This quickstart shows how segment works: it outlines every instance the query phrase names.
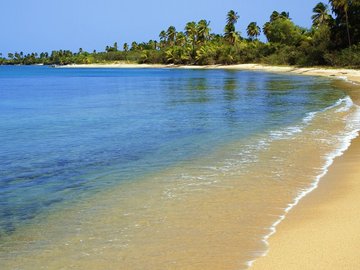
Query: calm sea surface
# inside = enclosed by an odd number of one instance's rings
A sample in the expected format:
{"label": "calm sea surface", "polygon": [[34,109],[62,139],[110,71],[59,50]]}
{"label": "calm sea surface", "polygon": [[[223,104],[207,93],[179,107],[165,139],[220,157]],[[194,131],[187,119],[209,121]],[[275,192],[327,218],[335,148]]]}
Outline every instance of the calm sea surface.
{"label": "calm sea surface", "polygon": [[273,225],[297,197],[311,188],[335,156],[344,148],[344,141],[350,140],[358,128],[358,109],[345,94],[327,79],[244,71],[160,69],[58,69],[46,67],[0,67],[0,261],[5,269],[241,269],[267,248],[264,239],[271,231]]}

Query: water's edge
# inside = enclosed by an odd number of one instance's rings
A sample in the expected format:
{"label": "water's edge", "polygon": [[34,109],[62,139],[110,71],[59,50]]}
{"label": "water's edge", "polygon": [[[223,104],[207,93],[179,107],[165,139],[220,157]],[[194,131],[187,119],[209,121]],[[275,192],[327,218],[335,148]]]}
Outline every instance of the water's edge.
{"label": "water's edge", "polygon": [[[257,257],[247,262],[246,261],[247,269],[252,267],[256,260],[260,258],[268,255],[270,248],[269,239],[277,232],[277,228],[279,224],[285,221],[287,214],[297,206],[301,200],[318,188],[320,182],[324,176],[328,173],[329,169],[333,164],[336,159],[344,154],[351,146],[352,141],[358,137],[360,132],[359,127],[345,136],[343,140],[343,144],[339,148],[332,152],[327,156],[327,161],[323,168],[323,172],[316,176],[313,182],[309,188],[300,192],[293,202],[289,204],[284,210],[284,214],[280,216],[278,220],[273,223],[268,229],[269,233],[264,236],[262,240],[267,248],[265,251],[259,252]],[[358,83],[350,80],[345,76],[339,76],[333,79],[337,81],[340,80],[350,85],[355,86],[360,86]],[[356,116],[354,118],[360,119],[360,105],[354,103],[352,104],[357,107],[358,111]],[[346,93],[350,94],[347,90],[342,90]],[[348,96],[351,100],[353,102],[350,96]]]}

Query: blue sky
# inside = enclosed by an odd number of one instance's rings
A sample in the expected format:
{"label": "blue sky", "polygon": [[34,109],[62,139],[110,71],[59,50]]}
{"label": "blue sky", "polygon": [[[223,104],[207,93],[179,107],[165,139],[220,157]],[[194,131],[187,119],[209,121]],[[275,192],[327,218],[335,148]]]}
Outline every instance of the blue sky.
{"label": "blue sky", "polygon": [[262,26],[268,19],[273,10],[290,12],[290,16],[299,26],[310,27],[312,8],[321,0],[205,0],[134,0],[130,1],[120,0],[3,0],[0,5],[2,12],[0,19],[1,36],[0,45],[0,52],[4,53],[18,51],[30,52],[50,51],[54,49],[65,49],[76,50],[80,47],[89,51],[95,49],[99,51],[104,49],[106,45],[111,45],[116,41],[120,44],[135,41],[141,42],[151,39],[158,39],[159,32],[173,24],[178,30],[182,30],[186,22],[195,20],[206,19],[212,22],[210,26],[213,32],[219,33],[223,31],[227,11],[233,9],[239,13],[240,18],[237,26],[244,36],[246,27],[251,21],[256,21]]}

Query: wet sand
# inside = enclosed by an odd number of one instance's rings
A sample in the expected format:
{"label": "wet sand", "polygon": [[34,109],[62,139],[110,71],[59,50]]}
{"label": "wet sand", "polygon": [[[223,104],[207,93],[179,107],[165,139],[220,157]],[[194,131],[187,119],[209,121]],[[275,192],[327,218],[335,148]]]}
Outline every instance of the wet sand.
{"label": "wet sand", "polygon": [[270,249],[268,255],[255,261],[254,265],[251,269],[257,270],[274,269],[360,269],[360,258],[358,253],[360,249],[360,171],[359,163],[360,157],[360,138],[356,138],[349,150],[342,157],[338,158],[327,174],[322,180],[317,190],[313,192],[301,201],[278,227],[277,232],[270,240]]}
{"label": "wet sand", "polygon": [[[267,255],[255,261],[251,269],[257,270],[276,269],[288,269],[292,270],[301,269],[360,269],[360,258],[358,253],[360,249],[360,164],[360,136],[351,142],[353,143],[343,156],[337,158],[327,173],[320,182],[318,188],[306,197],[287,215],[285,220],[277,227],[277,232],[270,238],[269,243],[270,248]],[[348,92],[356,104],[360,104],[360,90],[358,86],[348,87]]]}

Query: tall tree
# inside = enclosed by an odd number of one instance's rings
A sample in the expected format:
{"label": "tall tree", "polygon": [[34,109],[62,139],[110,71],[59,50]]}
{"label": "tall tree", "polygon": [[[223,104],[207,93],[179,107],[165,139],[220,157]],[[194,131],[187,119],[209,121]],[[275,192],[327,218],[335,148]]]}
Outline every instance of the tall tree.
{"label": "tall tree", "polygon": [[261,29],[260,28],[257,24],[256,22],[252,22],[248,25],[247,29],[247,33],[249,37],[253,40],[257,38],[260,34]]}
{"label": "tall tree", "polygon": [[167,37],[166,32],[167,31],[162,30],[159,35],[160,43],[162,47],[166,42]]}
{"label": "tall tree", "polygon": [[139,49],[139,44],[138,46],[137,42],[133,41],[131,44],[131,49],[129,50],[134,51],[135,51]]}
{"label": "tall tree", "polygon": [[186,37],[184,33],[182,32],[178,32],[176,35],[176,39],[175,44],[178,46],[184,46],[186,43]]}
{"label": "tall tree", "polygon": [[350,0],[329,0],[329,1],[333,7],[333,11],[334,9],[338,9],[342,11],[345,15],[346,25],[348,41],[349,46],[351,46],[351,40],[349,22],[349,15],[348,13],[349,9],[349,5],[350,5],[352,1]]}
{"label": "tall tree", "polygon": [[196,53],[197,32],[197,26],[196,22],[192,21],[193,22],[188,22],[185,27],[185,33],[188,39],[188,41],[191,45],[191,50],[190,54],[192,58],[194,58]]}
{"label": "tall tree", "polygon": [[167,37],[167,40],[170,45],[174,45],[176,36],[176,28],[174,26],[170,26],[167,31],[166,33]]}
{"label": "tall tree", "polygon": [[209,39],[211,29],[209,28],[210,22],[206,20],[200,20],[197,25],[196,29],[197,31],[198,41],[202,43]]}
{"label": "tall tree", "polygon": [[129,47],[128,43],[124,43],[123,46],[123,50],[124,52],[128,52],[129,48]]}
{"label": "tall tree", "polygon": [[269,42],[290,45],[297,45],[301,41],[303,34],[303,30],[292,22],[287,16],[280,15],[274,19],[274,15],[270,17],[270,21],[264,24],[263,31],[267,38]]}
{"label": "tall tree", "polygon": [[318,27],[326,23],[330,20],[331,16],[329,14],[328,6],[325,4],[321,2],[319,2],[313,9],[313,13],[314,13],[311,18],[312,18],[313,25],[314,27]]}
{"label": "tall tree", "polygon": [[239,18],[239,17],[238,13],[233,10],[230,10],[227,14],[227,24],[230,25],[235,25],[237,22]]}
{"label": "tall tree", "polygon": [[225,27],[224,34],[225,39],[231,44],[233,45],[238,38],[238,34],[235,29],[235,25],[237,22],[239,18],[239,16],[234,10],[230,10],[227,14],[227,18],[226,21],[227,23]]}
{"label": "tall tree", "polygon": [[190,42],[195,44],[197,36],[197,25],[193,20],[192,22],[188,22],[185,27],[185,33]]}

